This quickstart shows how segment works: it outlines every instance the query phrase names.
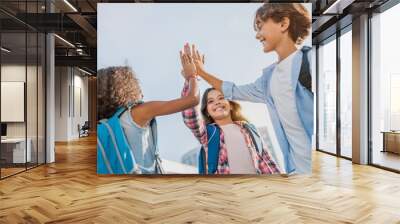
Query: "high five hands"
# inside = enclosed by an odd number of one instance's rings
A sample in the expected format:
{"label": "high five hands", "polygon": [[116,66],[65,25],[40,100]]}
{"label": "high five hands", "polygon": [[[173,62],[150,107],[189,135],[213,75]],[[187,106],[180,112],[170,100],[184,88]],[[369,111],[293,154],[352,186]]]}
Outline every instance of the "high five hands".
{"label": "high five hands", "polygon": [[204,71],[204,55],[200,55],[199,51],[196,48],[194,44],[193,44],[191,48],[190,46],[187,42],[184,46],[183,51],[184,52],[180,51],[180,57],[182,66],[182,70],[181,72],[185,79],[189,79],[191,77],[196,77],[201,74],[200,73]]}

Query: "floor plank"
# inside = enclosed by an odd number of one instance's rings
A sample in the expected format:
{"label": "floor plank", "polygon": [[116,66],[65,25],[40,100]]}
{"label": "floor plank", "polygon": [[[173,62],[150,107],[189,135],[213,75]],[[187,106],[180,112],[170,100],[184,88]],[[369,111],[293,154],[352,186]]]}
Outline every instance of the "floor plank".
{"label": "floor plank", "polygon": [[135,176],[97,176],[96,171],[96,138],[89,137],[73,142],[56,144],[56,163],[42,166],[0,181],[0,223],[211,223],[386,223],[400,223],[400,175],[373,167],[353,164],[349,161],[318,152],[313,153],[313,175],[284,177],[278,176],[252,176],[240,175],[229,177],[171,176],[167,177]]}

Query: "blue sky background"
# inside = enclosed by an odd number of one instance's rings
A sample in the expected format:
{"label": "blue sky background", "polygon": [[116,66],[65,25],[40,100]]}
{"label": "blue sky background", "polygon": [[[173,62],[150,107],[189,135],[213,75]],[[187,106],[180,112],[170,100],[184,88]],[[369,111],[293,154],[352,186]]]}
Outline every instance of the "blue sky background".
{"label": "blue sky background", "polygon": [[[220,3],[196,4],[192,3],[160,4],[147,3],[143,4],[99,3],[98,8],[98,69],[119,65],[128,65],[132,67],[140,81],[145,101],[154,100],[167,100],[179,97],[184,81],[180,74],[181,67],[179,57],[179,51],[183,46],[185,42],[195,43],[201,52],[205,53],[206,61],[205,68],[211,73],[224,80],[234,81],[238,84],[244,84],[256,80],[261,74],[262,69],[274,62],[276,58],[275,53],[267,54],[263,53],[261,44],[255,37],[253,22],[255,10],[262,5],[258,3],[240,3],[232,4]],[[180,162],[181,156],[186,152],[199,145],[188,129],[184,125],[180,114],[158,117],[158,125],[160,154],[164,158]],[[264,104],[241,103],[245,114],[257,126],[269,126],[269,117]],[[209,86],[202,80],[199,88],[202,92]],[[307,38],[305,44],[311,46],[311,38]],[[311,4],[305,4],[310,11]]]}

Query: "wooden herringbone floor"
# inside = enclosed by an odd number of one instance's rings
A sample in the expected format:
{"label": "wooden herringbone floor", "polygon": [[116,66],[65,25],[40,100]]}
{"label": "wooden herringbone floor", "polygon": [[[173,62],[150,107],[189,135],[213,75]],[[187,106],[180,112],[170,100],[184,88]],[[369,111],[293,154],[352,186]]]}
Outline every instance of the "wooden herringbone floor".
{"label": "wooden herringbone floor", "polygon": [[270,177],[252,176],[220,177],[177,176],[169,177],[137,177],[127,176],[117,177],[96,175],[96,149],[95,138],[91,137],[67,144],[56,144],[56,163],[40,167],[7,179],[0,181],[0,223],[178,223],[374,223],[400,223],[400,175],[368,166],[352,165],[350,161],[336,158],[316,151],[313,156],[313,174],[309,176],[294,176],[287,178],[279,176]]}

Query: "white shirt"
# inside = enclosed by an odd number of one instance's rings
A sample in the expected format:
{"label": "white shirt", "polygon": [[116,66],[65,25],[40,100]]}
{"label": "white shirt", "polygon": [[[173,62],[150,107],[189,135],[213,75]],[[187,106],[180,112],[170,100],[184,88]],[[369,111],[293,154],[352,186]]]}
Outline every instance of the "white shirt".
{"label": "white shirt", "polygon": [[156,146],[153,138],[150,124],[146,125],[143,127],[139,126],[133,119],[132,117],[131,108],[122,113],[120,118],[120,122],[129,145],[133,151],[132,151],[136,164],[139,166],[141,174],[155,174],[155,163],[156,159],[155,156],[156,150]]}
{"label": "white shirt", "polygon": [[294,56],[298,53],[298,50],[277,64],[272,74],[270,86],[271,94],[284,130],[290,145],[293,150],[291,155],[296,167],[296,173],[311,173],[311,149],[308,142],[306,131],[301,123],[297,110],[295,92],[295,90],[292,85],[292,64]]}
{"label": "white shirt", "polygon": [[250,151],[245,142],[245,137],[241,131],[240,127],[236,124],[229,124],[221,126],[222,131],[223,129],[225,143],[227,148],[228,160],[231,175],[232,174],[255,174],[256,172],[253,161],[251,157]]}

